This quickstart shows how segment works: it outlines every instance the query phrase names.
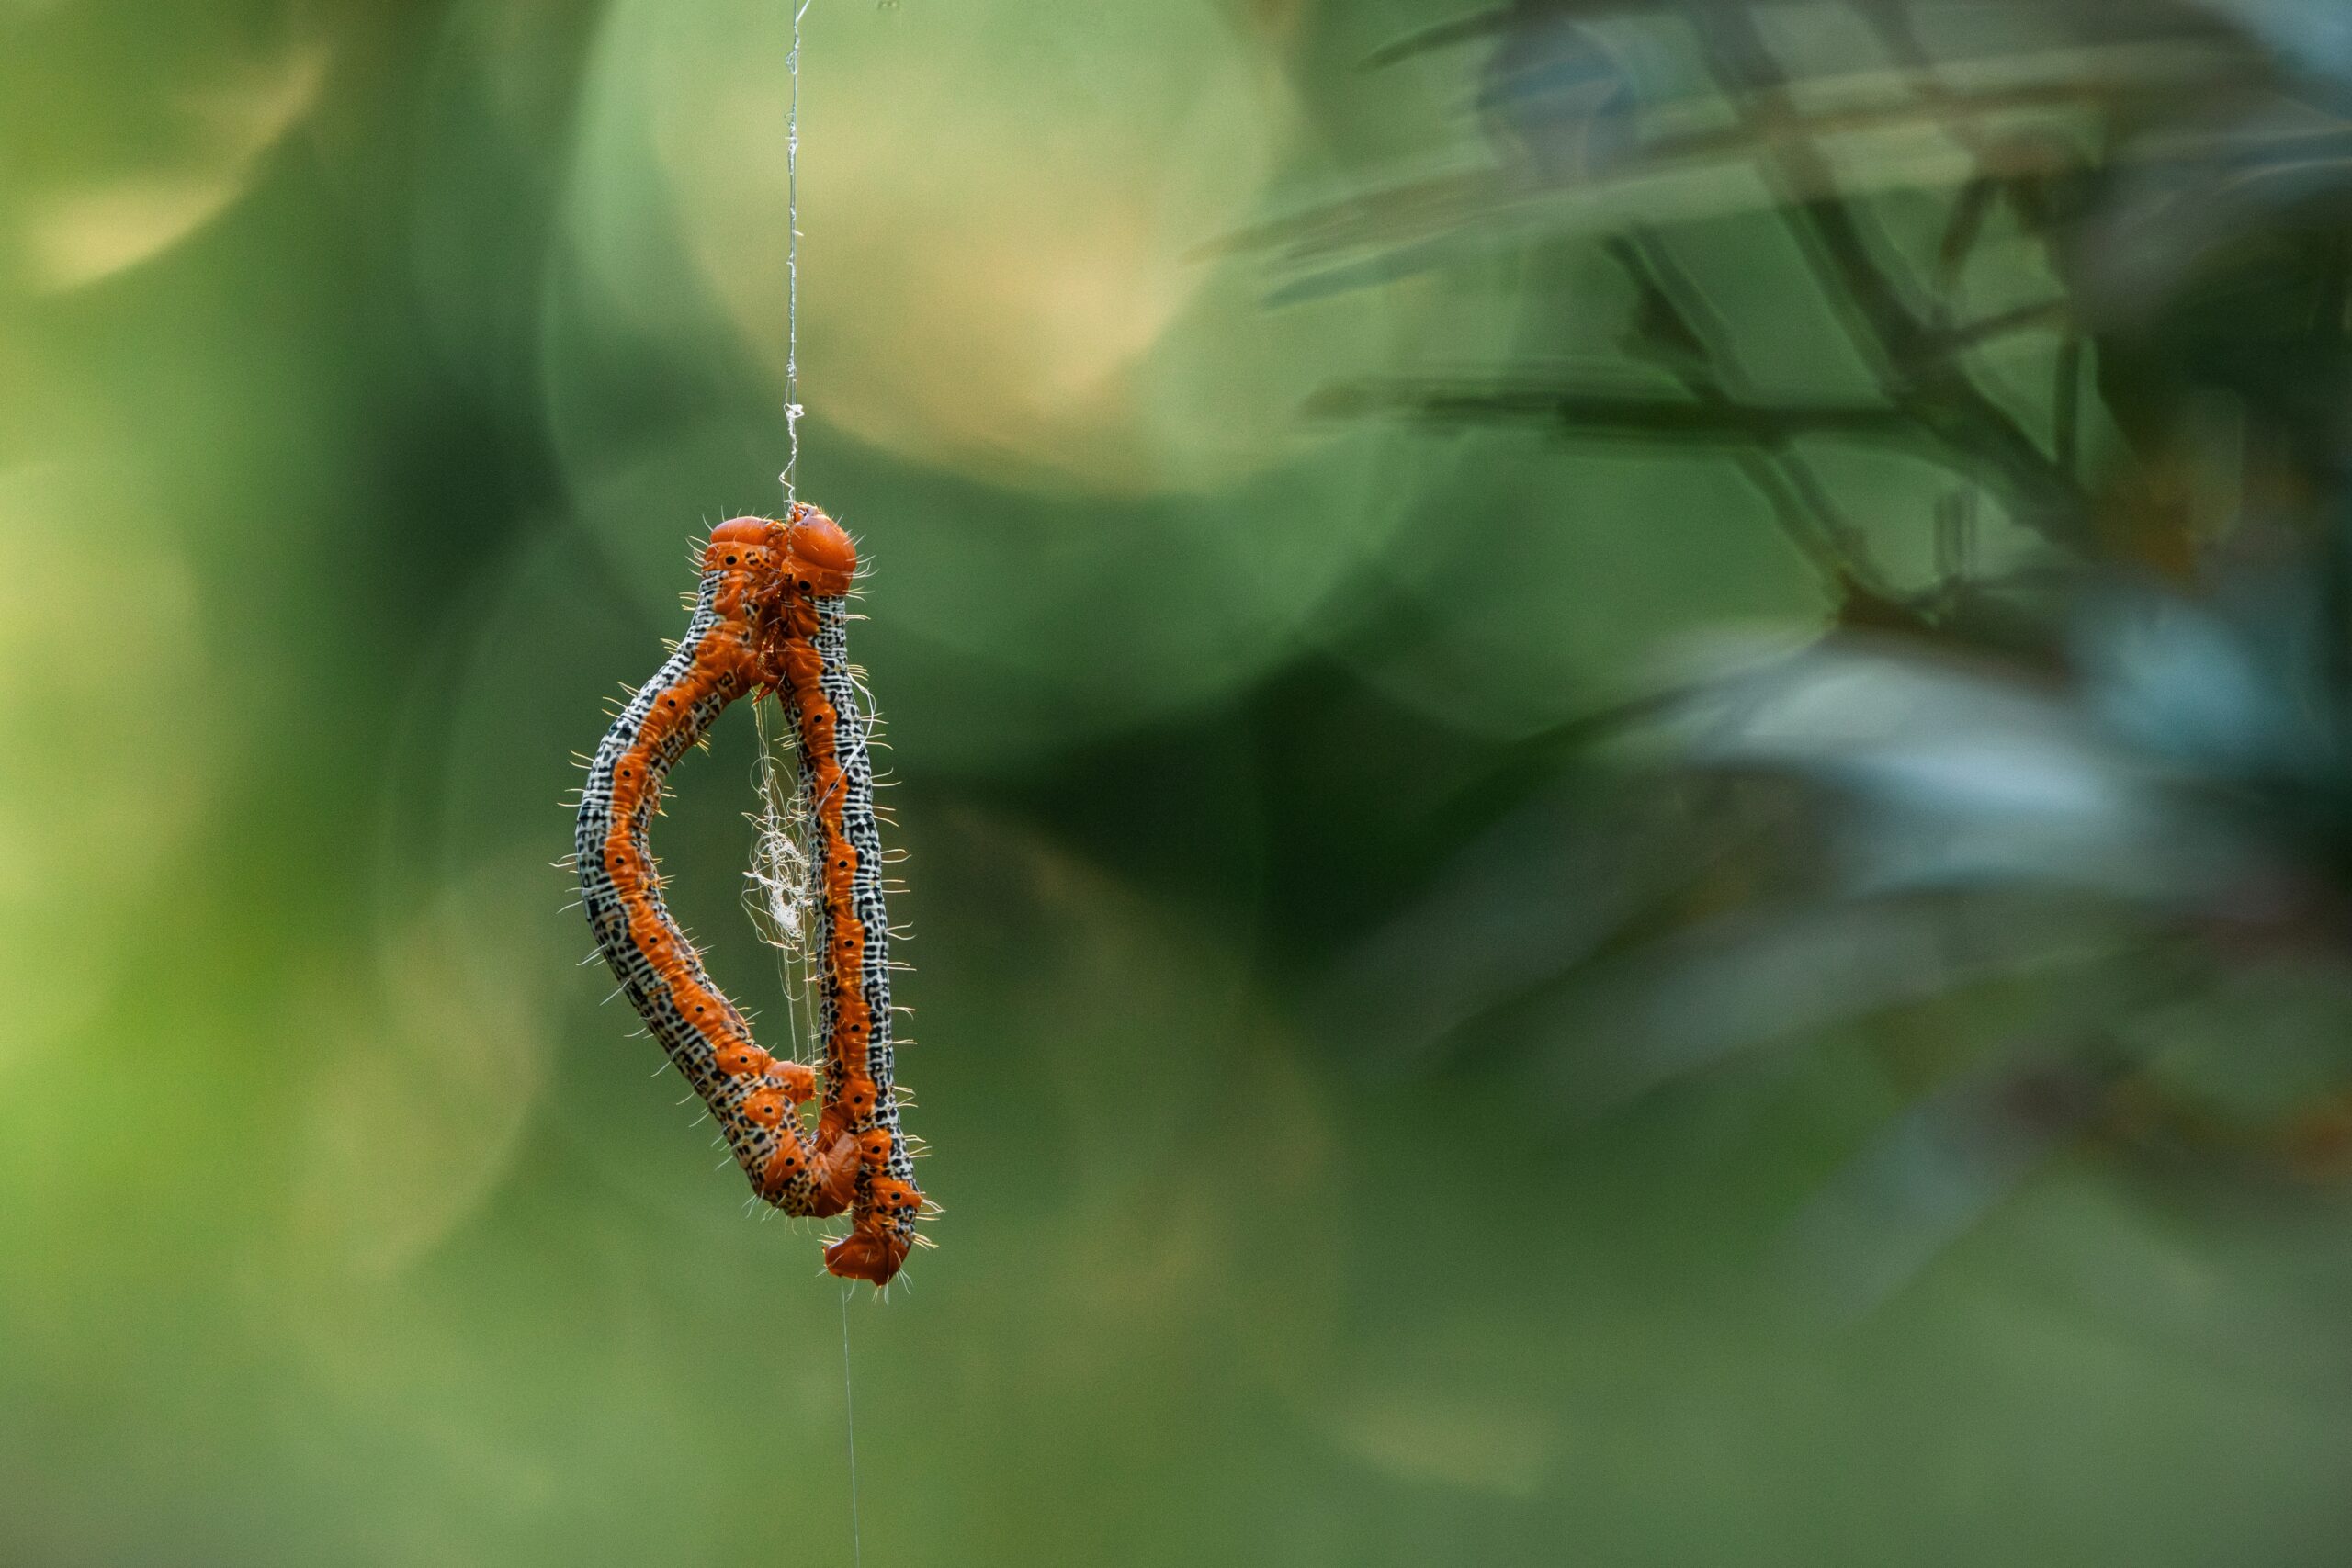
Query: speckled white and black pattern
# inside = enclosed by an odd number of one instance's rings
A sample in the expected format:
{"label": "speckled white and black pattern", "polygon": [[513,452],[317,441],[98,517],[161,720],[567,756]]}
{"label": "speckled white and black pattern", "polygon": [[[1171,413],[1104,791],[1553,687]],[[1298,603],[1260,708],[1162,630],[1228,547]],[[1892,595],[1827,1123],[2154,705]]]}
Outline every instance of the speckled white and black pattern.
{"label": "speckled white and black pattern", "polygon": [[[865,1072],[878,1090],[872,1112],[850,1124],[854,1134],[878,1128],[888,1133],[891,1151],[886,1174],[910,1185],[914,1182],[913,1158],[900,1130],[895,1089],[889,934],[870,745],[871,716],[863,710],[848,659],[846,627],[850,614],[844,598],[818,604],[818,626],[812,641],[821,661],[820,685],[836,716],[835,753],[842,782],[841,824],[854,859],[852,907],[864,931],[860,987],[871,1021],[865,1049]],[[834,939],[829,910],[820,919],[820,952],[830,952]],[[905,1234],[912,1234],[913,1215],[904,1217]],[[829,1030],[832,1021],[829,1000],[824,1021]],[[824,812],[811,814],[822,822]]]}
{"label": "speckled white and black pattern", "polygon": [[[797,1124],[763,1125],[745,1112],[755,1096],[781,1091],[787,1081],[766,1070],[730,1074],[720,1069],[718,1051],[729,1040],[750,1044],[749,1024],[716,987],[665,908],[658,872],[639,848],[614,849],[616,794],[628,794],[636,802],[622,839],[628,846],[645,846],[667,773],[705,733],[729,703],[751,690],[750,678],[736,668],[748,650],[748,632],[718,608],[723,573],[707,575],[685,638],[613,724],[591,763],[577,820],[575,846],[584,906],[596,942],[637,1013],[709,1110],[738,1162],[765,1198],[791,1213],[819,1213],[813,1179],[805,1172],[779,1185],[765,1179],[769,1165],[786,1140],[799,1135]],[[685,985],[662,973],[634,936],[625,890],[639,883],[664,940],[675,942]],[[640,744],[658,707],[674,708],[650,749]],[[648,777],[616,792],[616,773],[641,761]]]}

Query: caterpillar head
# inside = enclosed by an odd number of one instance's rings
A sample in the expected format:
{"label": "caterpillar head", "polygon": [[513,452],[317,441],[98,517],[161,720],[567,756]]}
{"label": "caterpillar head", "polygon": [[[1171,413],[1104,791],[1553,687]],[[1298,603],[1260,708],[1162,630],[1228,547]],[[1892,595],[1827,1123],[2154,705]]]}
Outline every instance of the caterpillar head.
{"label": "caterpillar head", "polygon": [[[823,579],[818,585],[819,593],[845,592],[858,567],[857,548],[842,527],[816,507],[795,503],[789,521],[783,525],[785,550],[815,575]],[[826,583],[837,581],[840,587],[829,588]]]}
{"label": "caterpillar head", "polygon": [[796,503],[786,520],[749,516],[729,519],[712,531],[704,557],[705,571],[748,569],[767,579],[758,591],[779,599],[802,588],[819,597],[837,597],[848,592],[859,561],[855,546],[840,525],[818,508]]}

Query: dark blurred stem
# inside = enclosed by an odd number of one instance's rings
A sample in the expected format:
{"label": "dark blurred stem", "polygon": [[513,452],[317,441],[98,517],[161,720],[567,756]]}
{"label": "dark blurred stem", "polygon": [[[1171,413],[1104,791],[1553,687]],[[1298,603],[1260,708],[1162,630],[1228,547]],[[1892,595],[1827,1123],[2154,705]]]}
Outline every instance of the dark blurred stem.
{"label": "dark blurred stem", "polygon": [[1858,438],[1901,441],[1917,434],[1911,416],[1900,410],[1867,405],[1773,408],[1565,389],[1552,382],[1530,382],[1521,387],[1480,378],[1453,385],[1431,381],[1367,381],[1339,386],[1308,400],[1307,412],[1343,416],[1401,407],[1432,421],[1473,421],[1521,416],[1556,423],[1577,437],[1760,443],[1772,447],[1804,434],[1841,434]]}
{"label": "dark blurred stem", "polygon": [[[1745,378],[1728,349],[1731,335],[1655,231],[1636,227],[1628,238],[1608,242],[1606,251],[1627,274],[1638,293],[1643,338],[1635,349],[1667,370],[1700,405],[1720,411],[1739,406],[1734,392],[1745,392]],[[1886,588],[1869,554],[1867,540],[1837,506],[1809,462],[1797,451],[1790,436],[1763,436],[1759,447],[1736,452],[1736,465],[1767,502],[1783,532],[1820,575],[1833,598],[1857,581],[1883,593]]]}
{"label": "dark blurred stem", "polygon": [[2079,335],[2069,333],[2056,355],[2052,404],[2052,440],[2054,458],[2066,474],[2079,483],[2081,476],[2079,423],[2083,359],[2083,342]]}
{"label": "dark blurred stem", "polygon": [[1991,144],[1977,119],[1966,110],[1965,99],[1948,86],[1938,73],[1932,55],[1918,34],[1910,6],[1899,4],[1863,4],[1856,6],[1892,59],[1904,69],[1913,97],[1936,110],[1947,133],[1984,164]]}
{"label": "dark blurred stem", "polygon": [[1873,259],[1851,205],[1837,195],[1832,171],[1788,100],[1785,76],[1743,3],[1690,6],[1689,15],[1722,87],[1758,131],[1758,160],[1780,190],[1788,220],[1831,297],[1846,304],[1858,347],[1874,366],[1889,400],[1962,460],[1955,466],[1994,479],[2008,495],[2016,517],[2061,546],[2078,550],[2090,545],[2081,494],[2072,475],[2049,457],[2002,407],[1978,387],[1955,357],[1932,352],[1934,334],[1904,300],[1894,283]]}
{"label": "dark blurred stem", "polygon": [[1425,27],[1376,50],[1361,62],[1360,69],[1375,71],[1416,55],[1501,31],[1509,26],[1513,13],[1510,6],[1499,6]]}
{"label": "dark blurred stem", "polygon": [[1976,321],[1930,333],[1927,340],[1927,357],[1949,357],[2017,332],[2064,323],[2072,318],[2071,302],[2061,299],[2019,306]]}

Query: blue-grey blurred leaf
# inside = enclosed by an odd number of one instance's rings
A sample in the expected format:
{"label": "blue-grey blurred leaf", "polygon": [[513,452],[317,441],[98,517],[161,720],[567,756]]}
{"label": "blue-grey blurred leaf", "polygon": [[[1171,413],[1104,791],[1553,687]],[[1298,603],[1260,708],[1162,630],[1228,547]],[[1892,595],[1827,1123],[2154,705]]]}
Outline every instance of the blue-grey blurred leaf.
{"label": "blue-grey blurred leaf", "polygon": [[1519,164],[1532,180],[1556,181],[1584,178],[1615,164],[1634,148],[1636,134],[1632,87],[1613,60],[1586,30],[1555,8],[1519,6],[1486,62],[1476,102],[1487,134],[1506,161]]}
{"label": "blue-grey blurred leaf", "polygon": [[1583,964],[1644,911],[1687,885],[1749,829],[1727,816],[1693,818],[1668,799],[1626,807],[1597,806],[1589,786],[1554,791],[1501,819],[1455,859],[1408,911],[1386,923],[1333,968],[1318,987],[1317,1013],[1329,1036],[1363,1059],[1394,1067],[1425,1064],[1432,1054],[1462,1047],[1465,1026]]}
{"label": "blue-grey blurred leaf", "polygon": [[2249,852],[2223,825],[2195,817],[2163,771],[2098,728],[2090,716],[2058,694],[1985,669],[1942,662],[1888,645],[1832,643],[1760,664],[1729,678],[1684,720],[1683,754],[1700,766],[1779,770],[1812,781],[1844,802],[1837,836],[1840,864],[1858,895],[1902,887],[2046,886],[2100,890],[2132,898],[2176,899],[2205,891],[2241,870]]}
{"label": "blue-grey blurred leaf", "polygon": [[2332,0],[2191,0],[2199,7],[2249,29],[2297,70],[2352,81],[2352,12]]}
{"label": "blue-grey blurred leaf", "polygon": [[2321,684],[2330,651],[2311,582],[2288,573],[2233,582],[2230,600],[2211,607],[2147,590],[2124,590],[2087,598],[2078,613],[2072,645],[2091,717],[2120,740],[2171,763],[2230,779],[2319,778],[2345,761],[2340,740],[2346,717]]}
{"label": "blue-grey blurred leaf", "polygon": [[1886,1009],[1951,994],[1987,981],[2053,977],[2131,950],[2137,937],[2099,922],[2079,905],[2049,901],[1917,898],[1757,908],[1709,921],[1618,959],[1491,1021],[1491,1026],[1543,1055],[1554,1090],[1567,1108],[1587,1114],[1621,1104],[1758,1047],[1792,1041],[1870,1018]]}
{"label": "blue-grey blurred leaf", "polygon": [[1850,1323],[1883,1305],[2071,1142],[2102,1110],[2111,1075],[2063,1052],[2030,1060],[1993,1063],[1943,1084],[1894,1120],[1804,1207],[1781,1240],[1780,1264],[1792,1297],[1831,1323]]}

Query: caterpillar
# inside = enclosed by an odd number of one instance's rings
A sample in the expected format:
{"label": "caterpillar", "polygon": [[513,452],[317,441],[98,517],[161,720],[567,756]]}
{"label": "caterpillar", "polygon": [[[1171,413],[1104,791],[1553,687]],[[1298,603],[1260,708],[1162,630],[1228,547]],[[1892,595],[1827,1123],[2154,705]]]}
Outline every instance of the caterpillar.
{"label": "caterpillar", "polygon": [[[889,942],[866,714],[847,658],[847,600],[859,559],[847,533],[819,509],[795,502],[786,520],[739,517],[714,529],[702,553],[700,587],[685,638],[613,723],[591,762],[579,809],[575,846],[583,904],[599,949],[643,1022],[705,1102],[758,1197],[791,1215],[852,1214],[851,1230],[825,1248],[825,1268],[837,1276],[886,1285],[903,1265],[923,1207],[894,1088]],[[737,698],[772,694],[789,710],[795,732],[814,898],[814,956],[823,1071],[772,1056],[753,1041],[749,1023],[707,976],[696,950],[668,912],[647,837],[671,768]],[[822,1097],[812,1132],[801,1108]]]}

